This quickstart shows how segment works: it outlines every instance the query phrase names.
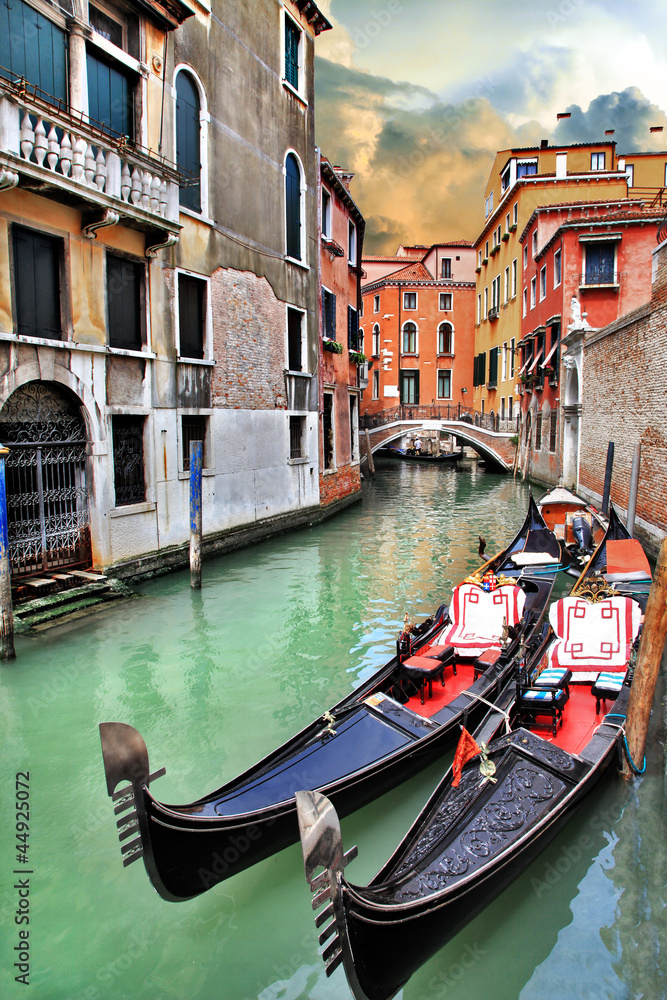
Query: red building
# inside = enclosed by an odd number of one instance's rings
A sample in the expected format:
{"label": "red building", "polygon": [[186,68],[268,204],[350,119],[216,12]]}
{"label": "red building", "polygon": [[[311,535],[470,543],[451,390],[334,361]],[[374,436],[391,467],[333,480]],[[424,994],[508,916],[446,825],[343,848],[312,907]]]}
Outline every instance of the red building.
{"label": "red building", "polygon": [[556,483],[563,475],[560,441],[561,374],[561,339],[569,329],[597,329],[607,325],[649,301],[651,294],[651,255],[655,247],[657,227],[662,216],[654,209],[644,208],[641,200],[615,200],[544,206],[534,210],[520,237],[522,274],[521,325],[516,391],[520,395],[521,423],[520,465],[538,479]]}
{"label": "red building", "polygon": [[320,504],[327,505],[337,502],[344,504],[360,496],[359,405],[362,391],[367,384],[363,339],[359,330],[361,264],[364,230],[364,219],[351,196],[349,186],[353,175],[332,164],[322,155],[318,174],[320,191],[319,204],[320,335],[319,342],[320,444]]}
{"label": "red building", "polygon": [[369,279],[363,288],[363,333],[366,353],[372,357],[370,376],[371,392],[365,392],[361,413],[372,415],[399,405],[466,405],[466,393],[471,391],[474,348],[475,259],[472,244],[467,241],[456,241],[427,247],[399,247],[395,257],[363,257],[363,265]]}

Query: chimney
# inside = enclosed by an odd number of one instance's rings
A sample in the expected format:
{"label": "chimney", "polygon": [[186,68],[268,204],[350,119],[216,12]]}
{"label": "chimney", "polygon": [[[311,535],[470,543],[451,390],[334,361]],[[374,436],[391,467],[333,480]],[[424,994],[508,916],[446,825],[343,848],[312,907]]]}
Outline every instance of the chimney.
{"label": "chimney", "polygon": [[339,166],[334,165],[333,170],[348,192],[350,192],[350,183],[355,173],[346,170]]}
{"label": "chimney", "polygon": [[549,144],[549,140],[547,139],[542,139],[541,141],[540,148],[542,149],[547,148]]}

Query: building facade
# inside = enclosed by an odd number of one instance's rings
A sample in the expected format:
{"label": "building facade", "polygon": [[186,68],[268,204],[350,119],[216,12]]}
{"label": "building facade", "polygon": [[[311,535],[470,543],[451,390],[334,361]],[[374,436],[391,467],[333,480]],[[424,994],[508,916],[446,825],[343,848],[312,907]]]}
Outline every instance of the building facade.
{"label": "building facade", "polygon": [[650,300],[651,294],[651,262],[660,216],[641,201],[628,200],[620,203],[588,202],[539,208],[533,213],[521,236],[523,271],[522,314],[515,392],[521,407],[519,467],[545,483],[557,483],[564,475],[561,436],[567,425],[558,421],[561,398],[561,339],[570,327],[601,328]]}
{"label": "building facade", "polygon": [[361,259],[363,250],[364,220],[350,193],[352,175],[334,166],[322,155],[320,159],[320,307],[321,327],[320,350],[320,503],[325,506],[346,504],[361,497],[359,423],[360,397],[368,383],[363,334],[359,326],[361,299]]}
{"label": "building facade", "polygon": [[182,563],[188,534],[189,441],[204,440],[203,508],[205,552],[308,517],[319,507],[317,366],[319,331],[317,233],[317,169],[312,108],[314,37],[330,26],[313,2],[262,0],[251,8],[226,0],[179,2],[74,1],[72,7],[20,0],[5,12],[0,75],[0,422],[3,443],[8,443],[8,511],[13,574],[19,576],[85,562],[131,575]]}
{"label": "building facade", "polygon": [[[369,374],[369,390],[364,395],[362,413],[372,415],[397,406],[443,406],[468,408],[472,388],[471,381],[474,340],[474,252],[471,244],[464,240],[429,247],[401,248],[394,258],[363,258],[364,271],[376,276],[363,285],[363,325],[365,349],[374,362]],[[404,266],[395,267],[399,260]]]}

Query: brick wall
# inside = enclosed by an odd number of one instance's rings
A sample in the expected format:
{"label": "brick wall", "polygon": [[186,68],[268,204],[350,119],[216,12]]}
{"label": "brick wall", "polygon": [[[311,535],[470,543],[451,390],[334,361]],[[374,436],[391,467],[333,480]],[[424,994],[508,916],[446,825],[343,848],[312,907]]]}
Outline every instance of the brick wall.
{"label": "brick wall", "polygon": [[654,277],[650,307],[640,308],[601,330],[590,334],[584,347],[582,398],[583,408],[580,471],[580,484],[583,490],[602,496],[608,442],[613,441],[615,446],[611,502],[627,511],[634,446],[641,442],[641,462],[637,504],[637,518],[646,522],[652,536],[661,538],[667,531],[667,428],[665,423],[667,372],[667,244],[663,244],[654,256]]}
{"label": "brick wall", "polygon": [[216,362],[212,383],[213,405],[247,409],[286,409],[284,370],[286,366],[286,305],[277,298],[267,281],[251,272],[220,268],[212,274],[210,286],[213,334],[213,352]]}
{"label": "brick wall", "polygon": [[323,507],[335,501],[351,495],[361,489],[360,472],[359,465],[345,466],[336,472],[325,475],[320,475],[320,502]]}

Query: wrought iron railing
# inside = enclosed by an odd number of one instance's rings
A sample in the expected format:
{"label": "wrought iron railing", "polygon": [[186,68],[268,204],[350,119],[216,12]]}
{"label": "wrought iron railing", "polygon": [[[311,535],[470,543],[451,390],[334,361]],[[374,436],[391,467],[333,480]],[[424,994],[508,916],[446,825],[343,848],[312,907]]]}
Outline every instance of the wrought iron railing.
{"label": "wrought iron railing", "polygon": [[360,416],[360,430],[371,429],[393,423],[417,420],[421,421],[439,419],[443,420],[462,421],[487,430],[497,431],[500,424],[500,416],[492,411],[484,413],[459,403],[449,403],[445,404],[403,404],[372,414],[364,414]]}

